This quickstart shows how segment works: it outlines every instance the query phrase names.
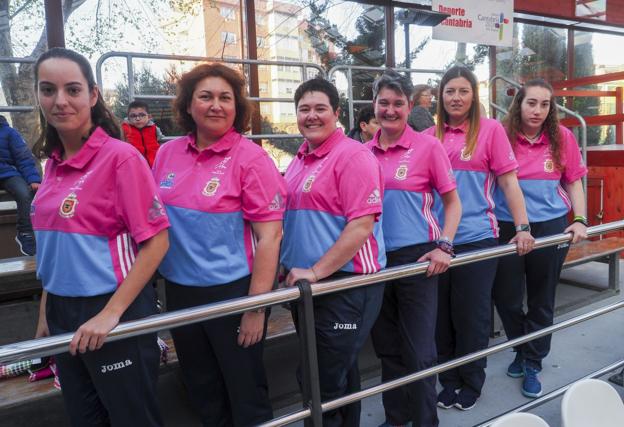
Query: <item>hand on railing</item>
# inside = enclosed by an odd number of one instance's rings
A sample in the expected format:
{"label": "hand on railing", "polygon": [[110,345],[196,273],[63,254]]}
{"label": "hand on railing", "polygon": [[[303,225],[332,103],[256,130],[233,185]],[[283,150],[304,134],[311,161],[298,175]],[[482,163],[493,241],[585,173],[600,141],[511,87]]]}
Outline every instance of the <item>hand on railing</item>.
{"label": "hand on railing", "polygon": [[533,236],[527,231],[519,231],[510,241],[509,243],[516,243],[518,255],[522,256],[527,254],[534,248],[535,240]]}
{"label": "hand on railing", "polygon": [[82,325],[75,333],[69,346],[69,350],[72,355],[76,355],[77,352],[84,353],[88,350],[93,351],[99,349],[103,346],[105,340],[110,331],[119,323],[119,317],[106,310],[102,311]]}
{"label": "hand on railing", "polygon": [[259,310],[246,312],[242,315],[239,330],[237,342],[239,346],[246,348],[259,342],[262,338],[264,330],[265,318],[265,312],[263,308]]}
{"label": "hand on railing", "polygon": [[427,277],[443,273],[449,268],[450,264],[452,258],[450,254],[445,252],[438,248],[437,248],[425,254],[416,261],[419,262],[424,262],[429,261],[429,265],[426,273]]}
{"label": "hand on railing", "polygon": [[582,223],[578,222],[574,222],[564,230],[564,233],[572,233],[573,237],[571,241],[572,244],[578,243],[579,241],[587,239],[588,235],[587,234],[587,227]]}
{"label": "hand on railing", "polygon": [[319,279],[313,269],[313,268],[308,269],[296,268],[292,268],[286,278],[286,286],[290,287],[295,285],[297,281],[302,280],[306,280],[312,283],[316,283]]}

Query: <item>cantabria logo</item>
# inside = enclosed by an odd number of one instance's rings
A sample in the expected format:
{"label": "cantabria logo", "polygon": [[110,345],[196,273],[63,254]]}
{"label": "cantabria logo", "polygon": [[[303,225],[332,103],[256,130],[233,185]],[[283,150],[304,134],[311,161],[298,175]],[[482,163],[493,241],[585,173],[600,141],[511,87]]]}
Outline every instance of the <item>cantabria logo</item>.
{"label": "cantabria logo", "polygon": [[499,40],[503,40],[504,25],[509,23],[509,19],[505,18],[505,17],[504,13],[500,13],[499,18],[499,22],[495,24],[495,27],[499,29],[499,34],[498,36]]}

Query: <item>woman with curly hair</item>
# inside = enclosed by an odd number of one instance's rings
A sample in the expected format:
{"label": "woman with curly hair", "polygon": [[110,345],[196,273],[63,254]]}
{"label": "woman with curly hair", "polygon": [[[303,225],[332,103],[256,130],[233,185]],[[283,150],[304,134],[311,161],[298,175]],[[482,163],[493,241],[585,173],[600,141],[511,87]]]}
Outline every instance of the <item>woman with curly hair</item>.
{"label": "woman with curly hair", "polygon": [[[560,125],[552,86],[541,78],[527,82],[516,95],[504,123],[519,165],[518,177],[525,199],[531,232],[534,238],[566,232],[573,233],[573,244],[587,237],[586,209],[581,178],[588,172],[582,160],[577,143],[572,132]],[[539,249],[523,256],[515,254],[500,259],[493,291],[494,300],[508,338],[513,339],[553,324],[555,290],[569,246],[566,244]],[[542,361],[550,351],[550,335],[516,347],[516,357],[506,370],[509,377],[523,377],[522,394],[528,397],[539,397],[543,388],[536,375],[542,370]],[[501,191],[495,191],[496,215],[499,220],[501,243],[506,242],[515,234],[514,224]],[[571,208],[574,213],[574,221],[568,225],[567,215]],[[526,286],[527,312],[523,308],[523,298]]]}

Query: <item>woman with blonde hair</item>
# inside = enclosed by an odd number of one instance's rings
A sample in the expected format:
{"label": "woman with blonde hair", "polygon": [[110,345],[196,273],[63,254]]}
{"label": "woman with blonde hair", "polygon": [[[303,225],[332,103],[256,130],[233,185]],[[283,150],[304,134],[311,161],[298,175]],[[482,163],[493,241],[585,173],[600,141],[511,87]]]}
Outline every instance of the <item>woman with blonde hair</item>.
{"label": "woman with blonde hair", "polygon": [[[510,241],[517,244],[519,254],[523,255],[531,250],[534,240],[530,233],[523,198],[516,175],[518,165],[504,129],[497,121],[480,117],[478,83],[475,75],[465,66],[452,66],[443,77],[439,86],[438,124],[424,132],[438,137],[447,153],[457,182],[457,189],[462,205],[462,217],[454,241],[455,253],[488,248],[498,245],[498,227],[494,211],[493,190],[496,183],[500,187],[510,208],[517,233]],[[490,306],[492,287],[498,259],[490,259],[453,268],[441,275],[439,284],[437,329],[436,333],[438,356],[438,362],[444,362],[487,347],[491,322]],[[438,397],[438,406],[444,408],[456,407],[462,410],[472,409],[480,395],[485,379],[486,358],[440,373],[439,380],[443,388]]]}

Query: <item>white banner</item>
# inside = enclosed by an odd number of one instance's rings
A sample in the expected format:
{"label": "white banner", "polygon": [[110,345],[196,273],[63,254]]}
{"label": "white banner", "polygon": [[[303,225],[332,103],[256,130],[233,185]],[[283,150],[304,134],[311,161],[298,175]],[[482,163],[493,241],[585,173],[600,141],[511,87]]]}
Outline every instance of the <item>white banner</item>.
{"label": "white banner", "polygon": [[434,39],[500,46],[511,46],[513,37],[513,0],[432,0],[432,10],[452,15],[437,26],[433,27],[432,35]]}

